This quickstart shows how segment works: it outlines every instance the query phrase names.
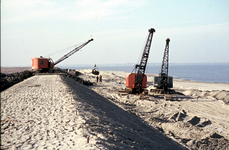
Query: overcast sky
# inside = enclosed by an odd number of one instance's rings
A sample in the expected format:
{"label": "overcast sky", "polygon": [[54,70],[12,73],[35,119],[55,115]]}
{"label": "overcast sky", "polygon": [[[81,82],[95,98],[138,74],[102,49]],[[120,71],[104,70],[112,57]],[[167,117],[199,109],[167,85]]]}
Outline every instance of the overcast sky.
{"label": "overcast sky", "polygon": [[[149,28],[155,28],[156,31],[153,37],[148,63],[161,63],[164,51],[166,38],[170,38],[169,63],[191,63],[214,62],[229,62],[229,0],[128,0],[70,0],[66,1],[62,0],[1,0],[1,66],[31,66],[31,57],[50,56],[55,61],[75,47],[70,46],[82,44],[92,37],[94,40],[72,56],[60,63],[60,65],[89,64],[109,64],[138,63],[145,44]],[[65,48],[71,47],[69,50]]]}

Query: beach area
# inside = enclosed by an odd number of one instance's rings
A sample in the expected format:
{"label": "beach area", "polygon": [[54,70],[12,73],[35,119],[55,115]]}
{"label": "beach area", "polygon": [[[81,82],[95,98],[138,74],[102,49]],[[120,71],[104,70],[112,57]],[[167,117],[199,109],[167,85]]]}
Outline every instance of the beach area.
{"label": "beach area", "polygon": [[[102,78],[102,82],[96,82],[96,76],[91,73],[91,69],[78,70],[81,74],[79,77],[94,84],[90,86],[86,86],[65,76],[56,74],[48,75],[36,75],[25,80],[1,92],[1,149],[229,149],[229,83],[216,83],[200,82],[177,79],[174,79],[173,84],[176,94],[172,94],[172,100],[164,100],[164,95],[156,94],[150,92],[146,95],[127,94],[119,91],[125,90],[125,78],[128,72],[120,71],[99,71]],[[148,90],[154,88],[152,83],[154,74],[147,74],[148,82]]]}
{"label": "beach area", "polygon": [[165,1],[143,0],[98,0],[94,1],[84,0],[59,1],[43,0],[3,0],[1,4],[1,80],[0,88],[1,96],[1,134],[0,149],[5,150],[99,150],[229,150],[229,63],[228,59],[229,35],[229,1]]}

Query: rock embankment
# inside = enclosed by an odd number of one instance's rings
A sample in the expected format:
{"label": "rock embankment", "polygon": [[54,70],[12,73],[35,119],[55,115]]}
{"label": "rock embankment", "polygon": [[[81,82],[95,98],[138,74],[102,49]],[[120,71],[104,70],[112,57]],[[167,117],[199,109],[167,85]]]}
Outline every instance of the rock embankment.
{"label": "rock embankment", "polygon": [[18,73],[4,74],[6,73],[0,73],[1,75],[1,86],[0,91],[2,91],[24,80],[25,79],[26,79],[34,75],[35,74],[31,71],[25,70],[27,71],[23,71]]}
{"label": "rock embankment", "polygon": [[[5,73],[0,73],[1,75],[1,83],[0,92],[22,81],[26,79],[35,75],[36,73],[34,71],[28,70],[20,71],[20,69],[15,69],[15,71],[19,71],[18,70],[21,72],[14,72],[12,68],[9,70],[14,73],[7,73],[7,72],[5,68]],[[77,71],[72,71],[68,72],[67,69],[54,68],[54,72],[56,73],[40,73],[44,75],[51,74],[61,73],[62,76],[64,76],[68,77],[85,85],[92,85],[94,84],[89,81],[86,81],[78,77],[79,74],[81,74]],[[23,69],[22,67],[21,69]]]}

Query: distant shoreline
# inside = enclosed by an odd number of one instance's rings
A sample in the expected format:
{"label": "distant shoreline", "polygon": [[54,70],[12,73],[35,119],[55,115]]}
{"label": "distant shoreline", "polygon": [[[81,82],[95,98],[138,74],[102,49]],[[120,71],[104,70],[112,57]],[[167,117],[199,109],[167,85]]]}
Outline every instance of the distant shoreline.
{"label": "distant shoreline", "polygon": [[[172,63],[169,66],[169,76],[173,76],[174,79],[179,79],[185,81],[205,82],[208,83],[229,83],[229,62],[224,62],[226,63],[194,63],[190,64],[186,63],[187,64],[175,63],[177,64]],[[99,71],[123,71],[131,73],[134,67],[134,65],[129,63],[130,64],[107,64],[99,65],[101,64],[96,65],[97,66]],[[22,71],[27,70],[31,70],[31,67],[1,67],[1,73],[5,73],[8,74]],[[160,70],[161,67],[159,63],[149,63],[147,66],[146,70],[146,74],[159,74]],[[56,67],[63,69],[74,69],[78,70],[87,69],[93,69],[94,65],[67,65],[61,66],[61,65]],[[228,65],[228,70],[227,68]]]}
{"label": "distant shoreline", "polygon": [[[137,63],[113,63],[105,64],[95,63],[91,63],[93,64],[73,64],[61,65],[61,64],[56,67],[62,68],[63,66],[63,68],[80,67],[93,67],[94,65],[95,64],[98,66],[133,66]],[[171,65],[216,65],[218,64],[229,65],[229,62],[201,62],[203,63],[199,62],[195,62],[197,63],[169,63],[169,67]],[[28,68],[32,66],[1,66],[1,68],[20,68],[24,67]],[[159,65],[160,67],[161,63],[162,62],[156,63],[149,63],[148,61],[147,66],[155,65]]]}

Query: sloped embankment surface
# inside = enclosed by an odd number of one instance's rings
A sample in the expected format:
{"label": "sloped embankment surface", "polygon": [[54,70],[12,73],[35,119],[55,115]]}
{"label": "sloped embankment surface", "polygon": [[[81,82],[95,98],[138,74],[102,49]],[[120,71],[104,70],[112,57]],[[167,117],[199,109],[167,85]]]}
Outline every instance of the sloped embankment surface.
{"label": "sloped embankment surface", "polygon": [[[175,141],[191,149],[229,149],[229,105],[225,102],[227,102],[228,91],[222,90],[218,87],[222,84],[214,84],[215,86],[214,90],[209,90],[212,88],[212,84],[206,83],[200,83],[200,86],[205,87],[210,91],[200,89],[199,84],[195,82],[195,89],[192,84],[187,84],[191,87],[183,88],[183,87],[179,89],[182,93],[173,94],[171,102],[164,100],[164,95],[156,95],[153,93],[149,93],[149,95],[142,95],[140,100],[138,95],[121,93],[117,92],[121,89],[124,89],[123,83],[125,82],[125,79],[120,72],[104,72],[100,72],[103,77],[103,82],[96,83],[95,85],[88,87],[122,108],[128,112],[136,115],[151,126]],[[224,84],[225,89],[228,89],[228,84]],[[88,78],[90,78],[90,74],[88,72]],[[91,80],[96,81],[92,77]],[[186,84],[185,80],[182,84]]]}
{"label": "sloped embankment surface", "polygon": [[[71,79],[57,75],[36,75],[7,89],[1,93],[1,149],[67,149],[187,149],[145,123],[137,116],[122,109],[105,98],[97,94],[83,85]],[[87,143],[87,136],[89,139],[89,143]]]}
{"label": "sloped embankment surface", "polygon": [[222,100],[225,104],[229,105],[229,91],[221,90],[204,91],[200,90],[197,90],[191,89],[193,90],[188,90],[183,93],[186,95],[194,98],[203,99],[219,100]]}
{"label": "sloped embankment surface", "polygon": [[34,75],[32,71],[31,71],[25,70],[27,71],[22,71],[18,73],[4,74],[6,73],[0,73],[1,75],[1,84],[0,91],[2,91],[14,85],[15,84],[16,84]]}
{"label": "sloped embankment surface", "polygon": [[83,120],[76,114],[76,108],[74,104],[74,98],[68,89],[66,84],[63,83],[62,78],[58,75],[42,75],[38,76],[34,76],[9,88],[1,93],[1,149],[59,149],[57,148],[64,149],[93,149],[95,146],[95,140],[91,139],[90,144],[86,144],[86,137],[83,128],[79,128]]}

